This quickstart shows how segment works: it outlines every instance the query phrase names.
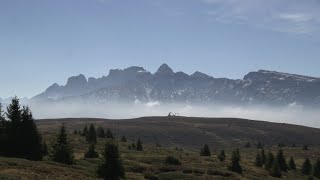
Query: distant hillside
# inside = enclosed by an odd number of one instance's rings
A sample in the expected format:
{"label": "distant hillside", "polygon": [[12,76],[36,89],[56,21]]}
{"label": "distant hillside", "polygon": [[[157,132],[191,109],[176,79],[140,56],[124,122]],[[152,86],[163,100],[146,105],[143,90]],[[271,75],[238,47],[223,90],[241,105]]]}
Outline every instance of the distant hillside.
{"label": "distant hillside", "polygon": [[182,103],[221,103],[244,104],[259,104],[282,105],[297,104],[299,105],[320,106],[320,78],[309,77],[305,76],[271,71],[261,70],[249,73],[241,80],[236,80],[224,78],[215,78],[200,72],[196,72],[191,75],[181,72],[174,72],[168,65],[164,64],[159,67],[158,71],[153,74],[141,67],[134,66],[123,70],[118,69],[110,70],[109,75],[98,78],[87,78],[82,74],[78,76],[70,77],[64,87],[54,83],[44,92],[32,98],[32,102],[36,103],[43,102],[95,102],[110,102],[114,101],[135,102],[148,102],[152,101]]}
{"label": "distant hillside", "polygon": [[308,144],[309,145],[320,145],[320,129],[306,127],[294,125],[266,122],[241,119],[223,118],[205,118],[183,117],[145,117],[136,119],[118,120],[94,119],[87,118],[77,119],[59,119],[41,120],[37,121],[38,126],[41,131],[45,133],[56,133],[60,124],[65,123],[68,129],[72,131],[75,129],[82,129],[87,124],[93,123],[101,126],[105,128],[109,128],[117,134],[126,136],[130,141],[141,137],[144,142],[153,144],[158,143],[168,147],[173,147],[180,146],[188,148],[198,148],[207,143],[212,147],[218,149],[222,147],[241,147],[247,142],[254,144],[259,141],[267,145],[278,145],[280,142],[290,146],[293,144],[300,145]]}

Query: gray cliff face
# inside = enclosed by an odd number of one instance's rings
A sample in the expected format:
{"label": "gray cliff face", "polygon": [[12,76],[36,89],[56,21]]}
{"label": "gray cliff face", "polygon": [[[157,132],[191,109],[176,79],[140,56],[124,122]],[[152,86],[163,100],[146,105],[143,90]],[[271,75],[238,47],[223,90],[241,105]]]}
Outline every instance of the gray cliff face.
{"label": "gray cliff face", "polygon": [[84,75],[75,76],[69,78],[65,86],[60,86],[55,83],[44,92],[31,99],[34,101],[62,101],[66,99],[78,99],[102,102],[119,101],[132,102],[136,101],[145,102],[153,101],[183,103],[221,103],[244,104],[259,104],[282,105],[288,105],[292,103],[311,106],[320,105],[320,78],[309,77],[305,76],[262,70],[248,73],[242,80],[235,80],[224,78],[214,78],[198,71],[190,75],[180,72],[174,72],[167,64],[163,64],[159,68],[156,73],[152,74],[141,67],[134,66],[123,70],[118,69],[110,70],[109,75],[101,78],[90,78],[87,80]]}

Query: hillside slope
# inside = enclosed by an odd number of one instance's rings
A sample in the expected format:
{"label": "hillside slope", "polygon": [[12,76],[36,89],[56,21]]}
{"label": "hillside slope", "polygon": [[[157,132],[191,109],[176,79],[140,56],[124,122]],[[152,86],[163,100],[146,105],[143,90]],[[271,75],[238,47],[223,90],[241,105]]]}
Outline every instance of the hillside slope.
{"label": "hillside slope", "polygon": [[112,129],[118,135],[125,135],[130,141],[140,137],[147,143],[159,143],[165,146],[170,147],[182,146],[188,148],[200,148],[205,142],[213,147],[218,149],[222,147],[226,148],[238,146],[241,147],[247,142],[254,144],[260,141],[267,145],[278,145],[280,142],[291,146],[292,144],[301,145],[307,144],[310,145],[319,145],[320,133],[320,129],[306,127],[302,126],[268,122],[229,118],[205,118],[183,117],[143,117],[143,118],[120,120],[94,119],[87,118],[65,119],[59,119],[41,120],[37,121],[38,126],[44,134],[57,132],[60,123],[65,123],[67,128],[72,131],[76,129],[80,130],[87,124],[93,123],[99,126]]}

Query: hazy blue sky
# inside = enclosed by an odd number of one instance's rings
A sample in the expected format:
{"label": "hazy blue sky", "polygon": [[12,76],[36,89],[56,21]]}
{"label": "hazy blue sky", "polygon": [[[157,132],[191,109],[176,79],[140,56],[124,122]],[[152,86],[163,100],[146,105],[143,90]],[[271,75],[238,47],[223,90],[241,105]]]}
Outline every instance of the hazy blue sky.
{"label": "hazy blue sky", "polygon": [[314,0],[0,0],[0,97],[6,97],[14,95],[31,97],[43,91],[53,83],[65,84],[68,77],[82,73],[87,76],[99,77],[107,74],[110,68],[125,68],[132,65],[142,66],[153,73],[164,62],[168,63],[175,71],[184,71],[188,74],[198,70],[216,77],[242,78],[247,72],[262,69],[274,70],[315,76],[320,78],[320,0]]}

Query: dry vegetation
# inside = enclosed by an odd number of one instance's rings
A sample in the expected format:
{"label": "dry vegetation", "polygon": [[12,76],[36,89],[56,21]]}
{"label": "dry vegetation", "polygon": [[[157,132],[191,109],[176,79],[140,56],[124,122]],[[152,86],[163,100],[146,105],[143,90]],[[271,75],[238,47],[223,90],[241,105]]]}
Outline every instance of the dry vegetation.
{"label": "dry vegetation", "polygon": [[[126,179],[188,179],[192,180],[201,179],[273,179],[264,168],[258,168],[254,166],[254,160],[258,149],[254,147],[248,148],[244,148],[244,144],[249,141],[253,144],[258,141],[263,141],[268,145],[265,149],[267,153],[270,150],[276,153],[278,143],[284,143],[288,146],[282,148],[288,161],[291,155],[295,158],[298,170],[283,174],[283,178],[292,179],[307,179],[307,176],[302,176],[299,170],[305,158],[309,157],[313,162],[320,157],[320,148],[317,144],[320,136],[320,130],[316,129],[297,126],[235,119],[206,119],[149,117],[133,120],[113,121],[97,119],[79,119],[47,120],[39,121],[38,126],[49,145],[54,138],[58,131],[59,126],[64,122],[70,134],[69,138],[74,149],[77,164],[69,166],[49,161],[46,156],[44,161],[36,162],[20,159],[0,157],[0,179],[95,179],[95,169],[102,159],[87,159],[83,158],[84,154],[89,146],[84,137],[71,133],[76,129],[81,129],[87,124],[93,123],[97,127],[100,125],[105,128],[109,128],[115,132],[118,139],[123,135],[127,137],[128,142],[119,142],[119,147],[126,171]],[[242,175],[229,171],[227,167],[230,163],[231,151],[235,147],[240,147],[241,157],[241,164],[244,171]],[[144,151],[140,152],[128,149],[128,145],[135,141],[140,136],[144,144]],[[213,154],[212,157],[200,157],[199,153],[201,146],[205,143],[209,144]],[[165,165],[164,160],[168,155],[172,155],[180,160],[183,165]],[[223,147],[226,151],[227,159],[224,163],[218,160],[217,155]],[[99,137],[97,145],[97,151],[101,154],[105,140]],[[308,151],[303,151],[301,146],[304,142],[310,144]],[[298,147],[291,147],[291,143],[295,143]],[[156,143],[162,144],[162,147],[157,147]],[[177,147],[183,150],[176,150]]]}

